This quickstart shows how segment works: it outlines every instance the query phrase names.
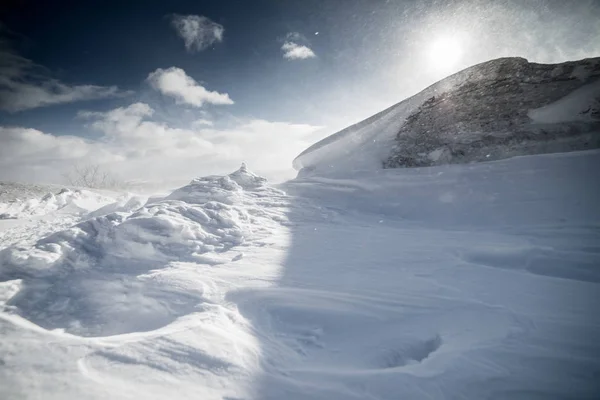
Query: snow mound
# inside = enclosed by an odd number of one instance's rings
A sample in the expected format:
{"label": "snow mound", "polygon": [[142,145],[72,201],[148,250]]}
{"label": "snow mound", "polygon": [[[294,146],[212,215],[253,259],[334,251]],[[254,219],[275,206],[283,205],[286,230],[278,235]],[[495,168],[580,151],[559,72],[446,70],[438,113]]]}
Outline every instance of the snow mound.
{"label": "snow mound", "polygon": [[232,204],[239,200],[244,190],[258,190],[266,184],[267,180],[247,170],[246,164],[242,164],[240,169],[226,176],[211,176],[194,179],[190,184],[174,191],[174,192],[165,198],[168,200],[178,200],[193,204],[199,204],[204,203],[209,200],[219,201],[226,204]]}
{"label": "snow mound", "polygon": [[17,219],[43,215],[59,210],[66,209],[70,212],[77,211],[83,212],[87,210],[95,208],[100,204],[109,201],[108,197],[91,191],[79,189],[73,190],[64,188],[57,193],[48,193],[42,197],[24,200],[17,199],[4,203],[0,203],[0,219]]}
{"label": "snow mound", "polygon": [[[92,213],[92,218],[40,240],[31,248],[10,248],[0,252],[0,277],[4,280],[23,279],[23,288],[7,304],[23,317],[47,329],[62,329],[81,336],[113,335],[122,333],[157,329],[190,312],[202,301],[202,295],[179,290],[172,282],[162,283],[146,276],[150,271],[165,268],[173,262],[187,262],[213,265],[224,262],[225,257],[218,256],[234,247],[244,244],[255,230],[259,232],[271,223],[285,220],[282,211],[255,211],[254,203],[283,196],[282,192],[266,185],[266,180],[251,173],[244,167],[228,176],[214,176],[197,179],[161,199],[157,199],[140,206],[140,199],[130,200],[120,207],[114,206]],[[105,214],[112,207],[119,210]]]}
{"label": "snow mound", "polygon": [[600,147],[600,118],[598,112],[598,100],[600,96],[600,58],[589,59],[559,64],[535,64],[521,58],[502,58],[473,66],[442,80],[419,93],[357,124],[349,127],[311,146],[294,160],[294,167],[300,171],[300,176],[313,175],[343,176],[354,171],[370,171],[384,168],[412,167],[488,161],[521,155],[586,150]]}

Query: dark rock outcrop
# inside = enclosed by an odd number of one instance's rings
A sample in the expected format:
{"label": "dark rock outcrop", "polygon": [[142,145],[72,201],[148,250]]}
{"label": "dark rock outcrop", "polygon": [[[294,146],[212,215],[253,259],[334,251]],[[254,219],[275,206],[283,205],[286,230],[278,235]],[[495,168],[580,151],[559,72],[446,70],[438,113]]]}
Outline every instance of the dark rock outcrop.
{"label": "dark rock outcrop", "polygon": [[[503,58],[477,65],[462,72],[470,75],[460,84],[430,97],[408,116],[396,135],[394,148],[382,165],[386,168],[411,167],[483,161],[504,158],[517,155],[582,150],[600,147],[600,58],[589,59],[559,64],[535,64],[521,58]],[[572,115],[563,118],[557,117],[550,122],[532,117],[531,111],[545,107],[569,96],[574,96],[581,103],[580,96],[573,92],[584,88],[586,99],[592,98]],[[556,109],[559,113],[562,108],[559,104]]]}

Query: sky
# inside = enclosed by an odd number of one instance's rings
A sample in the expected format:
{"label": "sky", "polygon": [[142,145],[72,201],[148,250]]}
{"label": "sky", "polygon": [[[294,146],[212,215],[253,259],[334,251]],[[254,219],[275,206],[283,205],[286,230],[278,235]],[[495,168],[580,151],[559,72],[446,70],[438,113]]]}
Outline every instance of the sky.
{"label": "sky", "polygon": [[471,65],[499,57],[518,56],[537,62],[550,63],[600,56],[600,1],[487,0],[467,1],[304,0],[206,1],[199,0],[141,1],[4,0],[0,6],[0,180],[63,183],[65,174],[76,166],[98,165],[122,181],[179,181],[206,174],[227,173],[246,161],[248,167],[276,182],[294,177],[291,161],[300,152],[318,140],[378,112],[449,75]]}

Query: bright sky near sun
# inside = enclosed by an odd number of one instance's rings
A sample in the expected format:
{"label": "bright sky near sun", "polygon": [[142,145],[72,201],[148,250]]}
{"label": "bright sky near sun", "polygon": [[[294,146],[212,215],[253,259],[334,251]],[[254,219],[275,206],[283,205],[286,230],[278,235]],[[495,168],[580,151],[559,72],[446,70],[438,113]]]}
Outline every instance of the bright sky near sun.
{"label": "bright sky near sun", "polygon": [[451,70],[457,66],[463,56],[464,49],[463,48],[463,44],[457,36],[452,36],[442,36],[434,40],[431,44],[429,50],[429,56],[431,64],[434,68],[442,70]]}
{"label": "bright sky near sun", "polygon": [[178,2],[117,1],[89,2],[26,1],[1,2],[0,10],[0,180],[60,181],[63,171],[82,161],[98,163],[116,170],[125,179],[186,179],[199,174],[223,173],[245,161],[259,173],[278,180],[294,176],[291,159],[315,141],[374,114],[465,67],[497,57],[520,56],[536,62],[558,62],[600,55],[600,2],[589,0],[570,2],[547,0],[491,0],[379,1],[350,0],[230,1],[183,0]]}

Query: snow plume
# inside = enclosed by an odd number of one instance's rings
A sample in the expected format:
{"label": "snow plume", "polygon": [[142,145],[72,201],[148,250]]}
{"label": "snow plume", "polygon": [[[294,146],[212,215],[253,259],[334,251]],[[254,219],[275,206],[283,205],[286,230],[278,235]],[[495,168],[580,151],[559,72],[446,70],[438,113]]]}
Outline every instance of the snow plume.
{"label": "snow plume", "polygon": [[183,69],[175,67],[166,69],[159,68],[148,75],[147,80],[152,87],[164,95],[174,98],[178,104],[184,104],[191,105],[195,107],[201,107],[204,103],[208,103],[218,105],[229,105],[234,103],[227,93],[219,93],[215,91],[209,91],[185,73]]}
{"label": "snow plume", "polygon": [[[283,51],[283,57],[289,60],[295,60],[313,58],[317,56],[315,54],[308,45],[306,38],[300,34],[296,32],[290,32],[286,37],[285,41],[280,49]],[[301,44],[302,42],[306,42],[307,45]]]}
{"label": "snow plume", "polygon": [[184,41],[187,51],[191,53],[202,51],[216,43],[223,40],[224,27],[204,16],[192,15],[180,15],[176,14],[171,17],[171,23],[179,35]]}
{"label": "snow plume", "polygon": [[17,112],[35,108],[80,101],[114,97],[123,97],[131,94],[132,92],[120,90],[117,86],[101,86],[88,84],[82,85],[70,85],[53,78],[45,68],[13,52],[0,42],[0,110],[11,112]]}

